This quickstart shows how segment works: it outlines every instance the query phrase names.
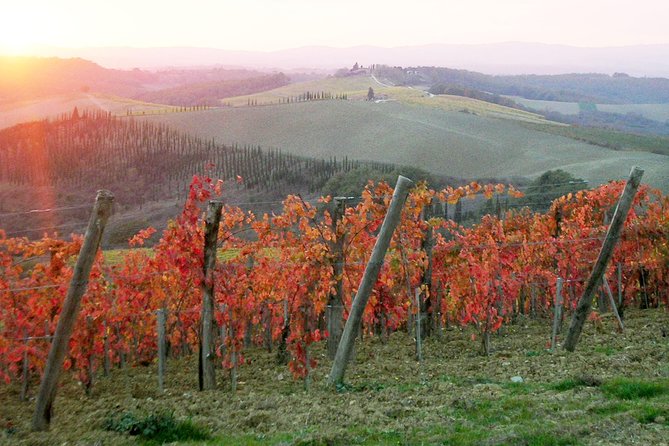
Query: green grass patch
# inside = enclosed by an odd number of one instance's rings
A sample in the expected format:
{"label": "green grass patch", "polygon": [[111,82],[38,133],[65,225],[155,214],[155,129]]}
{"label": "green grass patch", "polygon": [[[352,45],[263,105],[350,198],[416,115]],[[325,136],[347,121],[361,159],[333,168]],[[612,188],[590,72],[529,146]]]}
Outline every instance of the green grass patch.
{"label": "green grass patch", "polygon": [[643,424],[657,423],[662,425],[669,426],[669,409],[652,406],[644,406],[641,410],[637,417],[638,421]]}
{"label": "green grass patch", "polygon": [[612,347],[608,346],[598,346],[594,348],[594,352],[603,354],[607,356],[611,356],[615,354],[616,353],[616,349]]}
{"label": "green grass patch", "polygon": [[121,414],[109,417],[106,421],[104,427],[107,430],[126,434],[138,437],[147,444],[160,444],[179,441],[200,441],[209,439],[210,435],[202,428],[189,420],[177,420],[172,413],[166,412],[153,413],[145,415],[140,415],[130,412],[125,412]]}
{"label": "green grass patch", "polygon": [[603,384],[601,388],[605,395],[625,400],[631,400],[652,398],[669,393],[669,381],[657,382],[630,379],[622,378],[609,381]]}
{"label": "green grass patch", "polygon": [[590,408],[589,411],[594,414],[608,416],[629,411],[632,407],[629,403],[619,402],[610,402],[612,403],[607,403]]}
{"label": "green grass patch", "polygon": [[581,387],[598,387],[602,384],[601,380],[595,377],[587,375],[582,375],[573,378],[569,378],[561,381],[551,386],[552,390],[562,392],[570,390]]}
{"label": "green grass patch", "polygon": [[581,141],[616,150],[626,150],[643,151],[658,154],[669,155],[669,137],[656,135],[642,135],[629,133],[603,128],[571,126],[563,126],[547,124],[539,124],[528,122],[522,122],[523,126],[555,135],[567,137],[579,141]]}
{"label": "green grass patch", "polygon": [[501,443],[499,444],[535,446],[567,446],[579,444],[578,440],[574,437],[570,435],[560,435],[556,433],[548,432],[535,431],[533,432],[523,433],[517,438],[513,439],[513,441],[506,443]]}
{"label": "green grass patch", "polygon": [[536,357],[545,354],[545,351],[540,351],[530,350],[532,351],[527,351],[525,354],[525,356],[530,357]]}
{"label": "green grass patch", "polygon": [[105,263],[109,265],[118,265],[124,262],[126,255],[133,252],[138,253],[143,253],[150,257],[153,257],[155,251],[151,248],[133,248],[129,249],[112,249],[103,251],[103,255]]}

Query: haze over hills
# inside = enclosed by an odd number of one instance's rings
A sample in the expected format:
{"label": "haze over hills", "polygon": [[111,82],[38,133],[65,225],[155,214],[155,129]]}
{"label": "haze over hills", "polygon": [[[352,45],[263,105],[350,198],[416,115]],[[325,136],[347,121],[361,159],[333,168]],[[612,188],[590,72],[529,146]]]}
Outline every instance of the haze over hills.
{"label": "haze over hills", "polygon": [[610,74],[622,72],[637,76],[654,76],[669,77],[669,44],[641,45],[594,48],[536,43],[509,42],[505,43],[467,45],[459,44],[436,44],[396,47],[360,46],[341,48],[322,46],[308,46],[275,51],[235,51],[211,48],[177,47],[148,48],[112,47],[84,48],[67,48],[43,47],[37,52],[41,55],[68,57],[81,57],[111,68],[152,68],[170,66],[194,66],[217,65],[291,69],[333,69],[349,66],[354,62],[409,66],[445,66],[479,71],[491,74],[552,74],[597,72]]}

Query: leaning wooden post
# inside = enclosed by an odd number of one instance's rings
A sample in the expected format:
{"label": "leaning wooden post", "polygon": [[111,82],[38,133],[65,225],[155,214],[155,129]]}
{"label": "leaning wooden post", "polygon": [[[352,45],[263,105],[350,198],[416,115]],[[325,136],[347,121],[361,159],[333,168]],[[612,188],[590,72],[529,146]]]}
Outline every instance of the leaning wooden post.
{"label": "leaning wooden post", "polygon": [[631,206],[644,171],[637,167],[633,167],[626,185],[617,205],[600,252],[583,294],[574,313],[564,347],[568,351],[574,351],[578,342],[585,321],[590,311],[594,294],[600,284],[608,263],[613,253],[614,248],[619,239],[621,231]]}
{"label": "leaning wooden post", "polygon": [[72,333],[80,308],[81,299],[86,290],[90,272],[97,253],[106,223],[112,212],[113,194],[105,190],[99,190],[97,195],[92,214],[88,224],[83,244],[80,250],[65,300],[61,312],[51,346],[41,382],[32,423],[32,430],[40,431],[48,429],[52,415],[53,403],[55,399],[59,377]]}
{"label": "leaning wooden post", "polygon": [[413,182],[405,177],[399,176],[388,211],[382,225],[369,261],[366,267],[344,328],[342,335],[328,379],[328,385],[333,386],[342,382],[355,342],[363,313],[378,275],[393,234],[396,227],[400,222],[401,212],[408,194],[409,189]]}
{"label": "leaning wooden post", "polygon": [[551,342],[551,350],[555,349],[558,331],[561,324],[562,303],[562,293],[563,279],[558,277],[556,285],[556,295],[554,305],[554,317],[552,333]]}
{"label": "leaning wooden post", "polygon": [[160,309],[156,311],[158,346],[158,383],[160,392],[164,392],[164,378],[165,372],[166,350],[166,309]]}
{"label": "leaning wooden post", "polygon": [[202,284],[203,300],[201,316],[200,360],[201,364],[200,371],[200,390],[208,390],[216,388],[215,371],[214,318],[214,275],[218,234],[222,211],[223,203],[219,201],[209,201],[205,223],[204,256],[204,263],[203,267],[204,279]]}

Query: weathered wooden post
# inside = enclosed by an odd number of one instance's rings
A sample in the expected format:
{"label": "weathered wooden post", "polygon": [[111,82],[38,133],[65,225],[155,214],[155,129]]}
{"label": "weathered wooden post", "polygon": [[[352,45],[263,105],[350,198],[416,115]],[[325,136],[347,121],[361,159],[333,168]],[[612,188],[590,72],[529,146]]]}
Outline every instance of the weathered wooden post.
{"label": "weathered wooden post", "polygon": [[327,350],[329,359],[334,359],[341,337],[343,326],[343,290],[344,258],[343,254],[344,236],[340,237],[337,233],[337,225],[341,218],[344,214],[347,197],[334,197],[334,208],[332,218],[332,228],[336,236],[334,241],[329,245],[333,252],[334,274],[336,283],[335,288],[335,293],[331,294],[327,307],[327,327],[329,335],[327,342]]}
{"label": "weathered wooden post", "polygon": [[103,349],[103,376],[107,377],[109,375],[111,366],[111,360],[109,352],[110,351],[109,330],[106,319],[103,324],[104,334],[103,342],[104,340]]}
{"label": "weathered wooden post", "polygon": [[26,328],[24,331],[24,335],[23,339],[24,343],[24,348],[22,366],[22,383],[20,395],[20,401],[26,401],[27,397],[28,386],[29,376],[29,369],[28,346],[29,339]]}
{"label": "weathered wooden post", "polygon": [[422,323],[421,304],[421,290],[418,286],[415,291],[415,302],[417,311],[416,324],[416,358],[419,363],[422,363],[423,358],[422,355],[422,350],[421,327]]}
{"label": "weathered wooden post", "polygon": [[618,305],[617,309],[621,320],[624,319],[624,302],[622,284],[622,264],[618,261],[617,268],[617,287],[618,301]]}
{"label": "weathered wooden post", "polygon": [[32,423],[32,429],[38,431],[48,429],[52,415],[53,403],[55,399],[59,377],[72,333],[80,308],[81,299],[86,290],[90,272],[98,250],[106,223],[111,214],[114,197],[110,191],[100,190],[97,195],[92,214],[90,218],[83,243],[75,266],[73,275],[61,312],[51,346],[41,382]]}
{"label": "weathered wooden post", "polygon": [[164,378],[165,372],[166,350],[166,309],[159,309],[156,313],[158,344],[158,383],[160,392],[164,392]]}
{"label": "weathered wooden post", "polygon": [[568,351],[574,351],[578,342],[585,321],[590,311],[594,294],[601,281],[616,244],[619,240],[620,234],[628,213],[630,209],[644,171],[635,166],[632,171],[617,205],[600,252],[583,294],[574,313],[564,347]]}
{"label": "weathered wooden post", "polygon": [[556,345],[557,335],[559,331],[561,323],[562,311],[562,295],[563,279],[558,277],[556,285],[556,294],[554,304],[554,317],[552,333],[551,342],[551,350],[554,350]]}
{"label": "weathered wooden post", "polygon": [[215,350],[214,341],[215,337],[214,306],[214,273],[216,261],[216,250],[223,203],[219,201],[210,201],[208,207],[205,221],[203,279],[202,285],[203,299],[201,315],[200,360],[201,366],[199,370],[200,374],[199,378],[200,390],[208,390],[216,388],[215,369]]}
{"label": "weathered wooden post", "polygon": [[395,229],[400,221],[402,209],[413,181],[405,177],[399,176],[388,211],[382,225],[369,261],[366,267],[348,317],[344,329],[328,379],[328,385],[333,386],[342,382],[357,336],[363,313],[371,293],[373,286],[377,279],[381,266]]}
{"label": "weathered wooden post", "polygon": [[422,321],[421,329],[426,338],[431,334],[433,311],[432,281],[433,271],[433,264],[434,232],[428,221],[434,216],[433,204],[432,199],[429,204],[423,209],[422,218],[427,225],[423,242],[422,243],[422,249],[425,251],[427,259],[427,266],[423,274],[422,281],[422,291],[419,308],[419,315]]}

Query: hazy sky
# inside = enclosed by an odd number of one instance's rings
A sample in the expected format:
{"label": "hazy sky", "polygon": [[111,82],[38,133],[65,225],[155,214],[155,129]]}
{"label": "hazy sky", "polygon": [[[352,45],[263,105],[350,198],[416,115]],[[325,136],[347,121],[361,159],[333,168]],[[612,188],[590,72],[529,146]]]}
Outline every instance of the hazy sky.
{"label": "hazy sky", "polygon": [[47,45],[69,47],[104,46],[196,46],[246,50],[271,50],[311,45],[343,47],[359,45],[399,46],[432,43],[488,43],[516,41],[567,44],[579,46],[608,46],[638,44],[669,43],[669,0],[620,1],[616,0],[415,0],[411,1],[349,0],[326,1],[312,0],[177,0],[5,0],[0,10],[0,51],[22,52],[32,45]]}

